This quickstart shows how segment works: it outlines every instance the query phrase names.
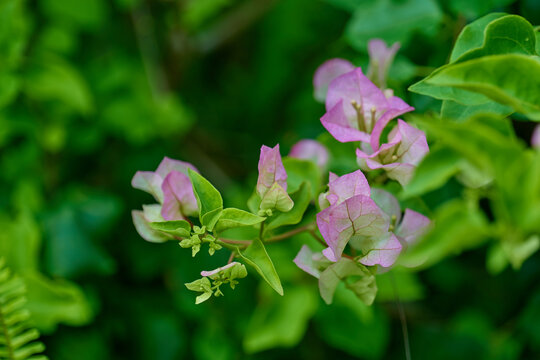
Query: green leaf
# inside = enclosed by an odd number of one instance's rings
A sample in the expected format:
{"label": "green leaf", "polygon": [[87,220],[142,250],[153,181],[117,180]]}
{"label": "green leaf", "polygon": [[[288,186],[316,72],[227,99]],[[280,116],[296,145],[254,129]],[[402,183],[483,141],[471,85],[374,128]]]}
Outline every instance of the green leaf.
{"label": "green leaf", "polygon": [[[507,55],[492,55],[448,66],[436,72],[422,81],[426,84],[435,86],[437,96],[423,90],[418,92],[418,83],[412,86],[409,90],[440,98],[453,100],[464,103],[463,95],[459,90],[465,90],[491,99],[504,105],[510,106],[515,110],[524,114],[533,120],[540,121],[540,94],[537,90],[540,86],[540,60],[536,57],[513,54]],[[445,96],[454,90],[458,90],[451,96]]]}
{"label": "green leaf", "polygon": [[29,71],[24,80],[24,90],[30,98],[39,102],[54,102],[59,105],[66,106],[83,115],[88,115],[93,111],[94,107],[92,95],[85,80],[78,71],[77,69],[63,59],[54,57],[47,57],[37,62],[39,65]]}
{"label": "green leaf", "polygon": [[424,298],[426,291],[425,287],[420,280],[418,275],[402,267],[397,268],[393,268],[388,272],[377,275],[377,287],[378,289],[376,298],[377,302],[381,302],[396,301],[399,297],[400,301],[408,302],[420,300]]}
{"label": "green leaf", "polygon": [[278,273],[275,269],[274,265],[265,248],[261,240],[257,238],[258,239],[253,240],[250,246],[242,252],[243,251],[237,250],[243,260],[245,260],[247,264],[253,267],[261,276],[278,294],[283,295],[283,290]]}
{"label": "green leaf", "polygon": [[223,201],[220,193],[211,183],[199,174],[191,169],[188,169],[188,174],[192,182],[194,193],[196,197],[199,209],[199,215],[201,224],[205,226],[210,230],[212,230],[219,218],[223,209]]}
{"label": "green leaf", "polygon": [[311,287],[301,286],[294,286],[287,290],[287,296],[282,297],[269,295],[265,296],[266,301],[260,302],[254,312],[249,322],[243,344],[245,352],[250,354],[278,347],[291,347],[296,345],[302,338],[307,328],[309,320],[317,308],[318,304],[317,296]]}
{"label": "green leaf", "polygon": [[322,174],[315,162],[296,158],[285,157],[283,160],[283,164],[287,173],[287,190],[289,194],[296,192],[301,187],[304,182],[307,182],[311,185],[312,197],[316,198],[321,187]]}
{"label": "green leaf", "polygon": [[453,120],[458,122],[462,122],[469,118],[479,114],[490,114],[499,115],[502,117],[508,116],[514,112],[512,108],[493,101],[489,101],[482,104],[466,106],[451,100],[444,100],[441,107],[441,118],[445,120]]}
{"label": "green leaf", "polygon": [[150,222],[150,226],[152,229],[167,233],[172,235],[184,238],[189,237],[191,233],[191,227],[189,223],[185,220],[174,220],[176,221],[154,222]]}
{"label": "green leaf", "polygon": [[[336,292],[334,301],[332,306],[322,306],[315,317],[315,325],[321,339],[330,345],[360,359],[382,359],[388,348],[388,343],[390,335],[390,323],[385,311],[375,306],[367,306],[350,291],[346,290],[344,286],[340,286]],[[361,339],[361,341],[352,341],[352,339]]]}
{"label": "green leaf", "polygon": [[404,196],[409,197],[423,194],[436,189],[442,186],[454,175],[460,170],[459,164],[461,157],[459,153],[448,147],[440,145],[432,148],[415,170],[412,180],[404,187]]}
{"label": "green leaf", "polygon": [[301,221],[306,210],[309,205],[311,198],[311,187],[309,183],[304,182],[297,191],[291,194],[291,198],[294,203],[293,208],[288,212],[284,213],[280,213],[268,219],[267,223],[265,227],[265,232],[285,225],[293,225],[297,224]]}
{"label": "green leaf", "polygon": [[224,209],[216,225],[214,230],[219,233],[223,231],[228,229],[246,226],[250,226],[258,224],[264,221],[267,218],[258,216],[240,209],[232,208]]}
{"label": "green leaf", "polygon": [[519,54],[532,55],[536,55],[535,42],[536,42],[534,29],[530,23],[522,17],[515,15],[508,15],[501,13],[493,13],[483,17],[466,26],[458,37],[450,58],[450,63],[459,62],[489,55],[515,53]]}
{"label": "green leaf", "polygon": [[377,1],[365,2],[358,6],[347,26],[345,31],[345,35],[349,43],[356,49],[364,51],[369,40],[375,38],[381,38],[388,43],[400,42],[406,45],[416,31],[428,35],[432,35],[437,32],[437,26],[442,18],[442,13],[436,1],[430,0],[404,0],[400,1],[386,0],[379,0]]}
{"label": "green leaf", "polygon": [[401,255],[397,262],[407,266],[412,267],[424,268],[436,263],[445,257],[454,254],[458,254],[462,251],[480,246],[490,236],[490,229],[487,220],[481,210],[474,204],[466,203],[460,199],[452,199],[441,206],[436,210],[432,220],[434,225],[430,231],[425,235],[414,245]]}

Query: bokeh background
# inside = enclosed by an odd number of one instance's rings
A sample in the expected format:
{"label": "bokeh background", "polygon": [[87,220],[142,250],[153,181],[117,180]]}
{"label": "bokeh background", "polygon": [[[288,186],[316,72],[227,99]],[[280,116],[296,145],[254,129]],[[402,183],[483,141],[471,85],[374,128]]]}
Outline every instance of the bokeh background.
{"label": "bokeh background", "polygon": [[[317,138],[332,147],[334,171],[342,172],[356,168],[350,149],[332,141],[318,121],[325,108],[313,99],[312,76],[318,65],[332,57],[344,57],[361,66],[367,66],[366,43],[374,36],[403,44],[390,73],[390,86],[421,113],[437,110],[440,102],[407,92],[407,87],[447,61],[454,40],[465,24],[493,10],[523,15],[533,24],[540,24],[540,2],[536,0],[38,0],[0,0],[0,254],[11,246],[9,265],[26,280],[30,308],[47,347],[46,354],[53,360],[184,359],[211,360],[248,359],[404,359],[402,334],[394,294],[388,277],[378,280],[379,293],[375,306],[367,308],[348,293],[338,293],[334,304],[328,307],[319,298],[315,280],[297,270],[292,261],[302,242],[302,236],[270,249],[285,287],[286,297],[278,297],[254,275],[242,281],[236,290],[198,306],[183,284],[197,278],[200,271],[221,265],[228,255],[199,255],[195,260],[176,244],[147,244],[133,229],[130,212],[152,199],[129,185],[136,170],[154,170],[164,155],[191,162],[221,190],[227,204],[244,208],[256,180],[256,167],[260,146],[280,143],[284,155],[300,138]],[[400,294],[407,314],[413,359],[540,359],[540,256],[536,253],[517,271],[508,268],[495,275],[486,270],[486,247],[449,257],[418,274],[397,274]],[[458,183],[450,181],[445,187],[425,195],[429,203],[442,203],[457,192]],[[516,133],[528,142],[534,125],[517,122]]]}

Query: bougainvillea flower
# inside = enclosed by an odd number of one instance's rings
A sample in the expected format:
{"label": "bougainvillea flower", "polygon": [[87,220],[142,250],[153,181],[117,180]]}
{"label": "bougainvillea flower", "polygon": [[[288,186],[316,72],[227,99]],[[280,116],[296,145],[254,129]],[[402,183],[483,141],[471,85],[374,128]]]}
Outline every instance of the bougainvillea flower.
{"label": "bougainvillea flower", "polygon": [[278,144],[273,149],[264,145],[261,148],[260,157],[258,167],[259,174],[256,189],[260,197],[263,198],[267,191],[276,183],[282,187],[285,191],[287,188],[287,174],[283,165]]}
{"label": "bougainvillea flower", "polygon": [[378,123],[377,129],[382,129],[391,119],[415,109],[399,98],[393,97],[387,99],[383,92],[364,75],[359,67],[352,71],[338,77],[330,83],[326,99],[326,113],[321,119],[321,123],[338,141],[343,142],[359,141],[370,142],[370,135]]}
{"label": "bougainvillea flower", "polygon": [[378,188],[372,189],[372,198],[375,202],[391,219],[390,231],[393,232],[404,246],[412,244],[422,235],[426,232],[431,222],[427,217],[417,212],[407,208],[402,217],[402,212],[398,200],[390,192]]}
{"label": "bougainvillea flower", "polygon": [[540,125],[537,125],[534,131],[531,139],[531,143],[532,147],[536,148],[540,148]]}
{"label": "bougainvillea flower", "polygon": [[260,208],[262,212],[269,210],[276,209],[283,212],[287,212],[292,208],[294,204],[287,192],[287,174],[283,165],[278,144],[273,148],[262,145],[258,166],[259,174],[256,190],[261,199]]}
{"label": "bougainvillea flower", "polygon": [[158,204],[154,204],[150,205],[143,205],[143,211],[137,210],[132,210],[132,219],[136,229],[140,236],[147,241],[157,243],[161,243],[173,239],[173,236],[169,234],[155,230],[150,225],[151,222],[159,222],[164,220],[160,213],[162,207]]}
{"label": "bougainvillea flower", "polygon": [[407,184],[410,180],[416,167],[429,150],[424,132],[413,127],[401,120],[398,120],[398,125],[389,133],[389,142],[380,146],[380,148],[372,152],[369,145],[363,147],[363,151],[360,149],[356,149],[357,161],[361,169],[367,171],[377,169],[384,169],[390,178],[395,179],[403,185]]}
{"label": "bougainvillea flower", "polygon": [[387,232],[389,225],[389,219],[370,197],[370,189],[363,172],[359,171],[339,177],[332,176],[329,185],[329,190],[321,200],[328,202],[329,206],[317,214],[317,224],[320,232],[329,247],[322,252],[331,261],[338,261],[342,254],[345,247],[351,239],[355,239],[359,241],[368,237],[378,238]]}
{"label": "bougainvillea flower", "polygon": [[187,174],[188,169],[197,170],[194,166],[188,163],[164,157],[155,172],[145,171],[137,171],[132,180],[132,187],[148,192],[153,195],[157,201],[161,204],[161,214],[164,220],[179,220],[184,219],[188,216],[197,215],[198,209],[191,182]]}
{"label": "bougainvillea flower", "polygon": [[326,147],[317,141],[309,139],[304,139],[296,143],[292,148],[289,154],[290,157],[301,159],[310,160],[316,163],[320,169],[325,170],[329,159],[329,153]]}
{"label": "bougainvillea flower", "polygon": [[387,47],[386,43],[380,39],[373,39],[368,42],[368,51],[370,58],[370,63],[368,73],[368,77],[377,85],[382,89],[386,89],[386,81],[389,70],[395,56],[400,47],[400,43],[394,43],[391,47]]}
{"label": "bougainvillea flower", "polygon": [[335,58],[336,59],[331,59],[325,62],[319,66],[314,75],[313,81],[314,89],[314,96],[317,101],[324,102],[325,100],[330,82],[339,76],[349,72],[355,69],[354,65],[348,61],[343,59]]}
{"label": "bougainvillea flower", "polygon": [[358,248],[365,254],[359,261],[363,264],[368,266],[379,265],[386,267],[392,266],[401,252],[412,243],[427,230],[430,224],[430,220],[423,215],[410,209],[406,209],[402,218],[401,209],[397,200],[392,194],[381,189],[372,189],[372,198],[385,214],[389,216],[391,222],[388,233],[383,237],[364,240],[362,244],[356,244],[351,241],[352,246]]}
{"label": "bougainvillea flower", "polygon": [[[368,181],[360,169],[356,171],[339,177],[335,174],[330,172],[328,185],[329,189],[326,193],[322,194],[319,200],[321,208],[326,208],[331,205],[335,205],[344,201],[347,199],[357,195],[363,195],[369,197],[371,192]],[[324,205],[323,201],[326,201],[327,205]]]}

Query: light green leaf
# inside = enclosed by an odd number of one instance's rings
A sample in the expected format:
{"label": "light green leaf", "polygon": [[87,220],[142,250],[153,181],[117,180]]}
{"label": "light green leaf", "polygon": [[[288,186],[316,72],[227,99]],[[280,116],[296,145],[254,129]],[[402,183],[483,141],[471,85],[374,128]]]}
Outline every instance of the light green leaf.
{"label": "light green leaf", "polygon": [[415,32],[420,32],[427,35],[433,35],[437,30],[437,26],[442,18],[442,13],[436,1],[430,0],[405,0],[401,1],[383,0],[365,2],[358,6],[347,26],[345,31],[345,35],[350,44],[355,48],[359,50],[365,50],[369,40],[375,38],[381,38],[388,43],[400,42],[406,45]]}
{"label": "light green leaf", "polygon": [[212,230],[219,218],[223,209],[223,201],[220,193],[212,184],[201,175],[191,169],[188,169],[188,174],[192,182],[194,193],[196,197],[199,209],[199,215],[201,224],[205,226],[210,230]]}
{"label": "light green leaf", "polygon": [[462,122],[469,118],[479,114],[491,114],[500,115],[501,117],[505,117],[513,113],[514,111],[511,107],[492,101],[487,102],[482,104],[466,106],[451,100],[443,100],[441,108],[441,118],[445,120],[454,120],[452,121]]}
{"label": "light green leaf", "polygon": [[[504,105],[510,106],[515,110],[524,114],[533,120],[540,121],[540,93],[536,90],[540,88],[540,61],[537,57],[513,54],[487,56],[448,66],[434,73],[422,81],[426,84],[437,87],[437,96],[444,91],[444,96],[438,97],[429,92],[418,91],[418,83],[412,86],[410,90],[439,98],[453,100],[464,103],[463,94],[458,90],[465,90],[491,99]],[[445,95],[457,89],[457,98]]]}
{"label": "light green leaf", "polygon": [[532,55],[536,55],[535,44],[535,33],[531,24],[522,17],[515,15],[508,15],[501,13],[493,13],[483,17],[466,26],[458,37],[450,58],[450,63],[459,62],[489,55],[515,53],[519,54]]}
{"label": "light green leaf", "polygon": [[270,218],[269,219],[265,227],[265,232],[285,225],[293,225],[297,224],[301,221],[306,210],[310,202],[311,198],[311,187],[309,183],[304,182],[297,191],[291,194],[291,198],[294,203],[293,208],[288,212],[284,213],[280,213]]}
{"label": "light green leaf", "polygon": [[432,221],[434,225],[431,230],[405,252],[398,258],[398,263],[411,267],[420,268],[424,268],[434,264],[441,260],[446,256],[458,254],[465,250],[471,249],[480,246],[490,235],[490,229],[487,220],[481,210],[474,204],[469,204],[460,199],[454,199],[445,203],[436,210]]}
{"label": "light green leaf", "polygon": [[191,233],[191,227],[189,223],[185,220],[176,220],[174,221],[156,222],[152,222],[149,224],[152,229],[167,233],[176,236],[184,238],[189,237]]}
{"label": "light green leaf", "polygon": [[257,238],[258,239],[253,240],[250,246],[244,251],[237,250],[243,260],[249,265],[253,267],[261,276],[278,294],[283,295],[283,290],[278,273],[275,269],[274,265],[265,248],[261,240]]}
{"label": "light green leaf", "polygon": [[250,226],[258,224],[264,221],[267,218],[258,216],[240,209],[232,208],[224,209],[215,227],[215,232],[221,232],[228,229],[246,226]]}
{"label": "light green leaf", "polygon": [[460,154],[448,147],[440,145],[432,148],[415,170],[412,180],[404,187],[404,196],[409,197],[423,194],[436,189],[442,186],[454,175],[460,170],[459,164],[461,159]]}
{"label": "light green leaf", "polygon": [[249,322],[243,344],[245,351],[250,354],[278,347],[291,347],[296,345],[302,338],[307,328],[309,320],[317,308],[318,302],[317,296],[311,287],[301,286],[295,286],[287,290],[287,296],[282,297],[266,295],[265,297],[266,301],[259,303],[252,316]]}

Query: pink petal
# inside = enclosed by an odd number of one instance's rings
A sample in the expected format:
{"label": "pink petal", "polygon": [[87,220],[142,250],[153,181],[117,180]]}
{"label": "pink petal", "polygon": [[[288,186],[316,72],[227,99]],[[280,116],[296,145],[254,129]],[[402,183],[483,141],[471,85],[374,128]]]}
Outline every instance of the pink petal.
{"label": "pink petal", "polygon": [[343,101],[343,109],[347,118],[354,123],[357,117],[357,112],[351,103],[353,100],[362,106],[362,110],[366,118],[371,118],[371,109],[374,108],[380,110],[387,108],[387,100],[382,91],[367,78],[362,72],[361,68],[356,68],[355,70],[347,73],[336,78],[330,83],[326,100],[326,110],[328,111],[341,101]]}
{"label": "pink petal", "polygon": [[427,217],[417,212],[410,209],[406,209],[402,221],[395,231],[396,234],[408,244],[411,244],[415,242],[417,238],[424,234],[428,228],[431,222]]}
{"label": "pink petal", "polygon": [[149,193],[153,195],[156,200],[161,203],[163,200],[163,194],[161,189],[161,185],[163,181],[162,177],[153,172],[147,171],[137,171],[132,179],[131,183],[132,187]]}
{"label": "pink petal", "polygon": [[195,171],[198,172],[198,171],[192,164],[178,160],[172,159],[165,156],[157,168],[156,173],[164,179],[171,171],[175,170],[179,172],[183,173],[187,175],[188,167]]}
{"label": "pink petal", "polygon": [[314,95],[315,99],[324,103],[328,87],[332,80],[339,76],[351,71],[355,68],[353,64],[348,61],[343,59],[335,58],[336,59],[331,59],[323,63],[316,71],[314,75],[313,81],[314,89]]}
{"label": "pink petal", "polygon": [[317,278],[319,278],[321,272],[317,267],[314,260],[314,256],[316,253],[311,250],[307,245],[303,245],[296,257],[293,260],[296,265],[307,273]]}
{"label": "pink petal", "polygon": [[198,214],[198,207],[197,202],[190,179],[187,175],[173,169],[164,179],[162,186],[164,197],[163,205],[161,211],[163,218],[168,221],[173,220],[180,220],[184,219],[188,216],[192,216]]}
{"label": "pink petal", "polygon": [[[375,76],[377,80],[376,82],[379,86],[384,87],[386,86],[386,78],[391,64],[396,54],[400,47],[400,43],[394,43],[391,47],[387,47],[386,43],[380,39],[373,39],[368,42],[368,51],[370,58],[370,67],[369,76],[372,80]],[[378,70],[375,75],[374,69]]]}
{"label": "pink petal", "polygon": [[531,143],[532,147],[539,148],[540,148],[540,125],[537,125],[534,131],[531,139]]}
{"label": "pink petal", "polygon": [[393,119],[403,114],[414,110],[414,107],[408,105],[401,99],[397,97],[393,96],[388,101],[388,108],[380,118],[376,122],[371,135],[370,140],[371,147],[375,152],[379,147],[380,137],[384,129],[389,122]]}
{"label": "pink petal", "polygon": [[292,148],[289,154],[290,157],[301,159],[311,160],[315,162],[320,169],[325,169],[327,165],[329,157],[329,153],[325,146],[324,146],[317,141],[308,139],[304,139],[296,143]]}
{"label": "pink petal", "polygon": [[354,172],[344,175],[330,182],[327,198],[331,205],[334,205],[342,202],[351,197],[358,195],[370,196],[370,188],[367,179],[360,169]]}
{"label": "pink petal", "polygon": [[364,265],[369,266],[380,265],[384,267],[390,267],[396,260],[402,249],[402,245],[396,236],[392,233],[388,233],[372,243],[366,255],[358,261]]}
{"label": "pink petal", "polygon": [[287,188],[287,174],[283,165],[279,149],[279,143],[273,148],[262,145],[261,150],[260,157],[258,165],[259,175],[256,189],[261,199],[272,186],[276,181],[286,192]]}
{"label": "pink petal", "polygon": [[352,236],[378,237],[387,231],[389,226],[389,219],[368,196],[361,195],[357,195],[346,200],[338,205],[334,205],[327,209],[317,215],[317,223],[323,224],[323,229],[319,228],[323,237],[333,253],[335,259],[339,259]]}
{"label": "pink petal", "polygon": [[326,112],[320,120],[325,129],[337,140],[341,142],[346,142],[363,141],[368,142],[370,138],[368,134],[352,126],[344,111],[343,100],[340,100],[336,105]]}
{"label": "pink petal", "polygon": [[399,203],[397,199],[394,195],[387,191],[382,189],[376,188],[371,188],[371,197],[381,210],[391,218],[395,215],[395,223],[399,223],[401,216],[401,208]]}

